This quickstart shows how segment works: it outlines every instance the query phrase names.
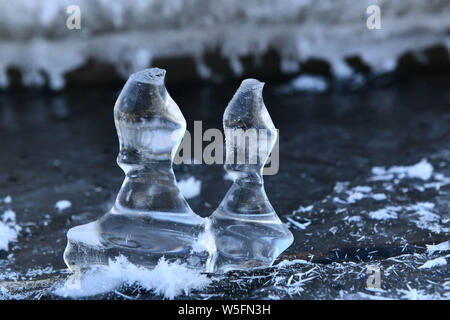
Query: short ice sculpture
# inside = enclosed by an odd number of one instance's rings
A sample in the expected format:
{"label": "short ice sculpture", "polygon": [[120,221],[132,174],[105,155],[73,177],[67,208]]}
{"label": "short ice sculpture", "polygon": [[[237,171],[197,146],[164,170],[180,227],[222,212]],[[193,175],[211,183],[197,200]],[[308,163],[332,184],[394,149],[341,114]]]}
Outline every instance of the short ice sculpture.
{"label": "short ice sculpture", "polygon": [[172,161],[186,130],[186,122],[180,110],[167,91],[164,84],[165,70],[153,68],[133,74],[126,83],[114,107],[114,118],[120,144],[120,150],[117,160],[118,165],[122,168],[126,176],[115,202],[110,211],[96,221],[70,229],[67,235],[68,242],[64,255],[64,259],[69,268],[75,265],[82,268],[97,264],[108,264],[109,259],[123,254],[131,263],[147,266],[154,266],[163,255],[166,260],[180,260],[193,267],[204,266],[215,244],[212,240],[212,247],[204,246],[206,251],[199,250],[198,238],[204,233],[206,220],[195,214],[191,209],[178,188],[172,167]]}
{"label": "short ice sculpture", "polygon": [[149,267],[155,266],[162,256],[169,261],[180,260],[190,267],[210,272],[225,272],[231,269],[246,269],[262,266],[269,266],[294,241],[291,232],[280,220],[267,198],[263,185],[262,170],[277,139],[277,132],[264,104],[262,96],[263,83],[250,78],[243,82],[225,110],[223,121],[226,140],[226,158],[225,169],[234,178],[234,183],[219,206],[210,218],[201,218],[193,212],[179,190],[172,167],[172,162],[186,130],[186,122],[179,108],[169,95],[164,84],[165,69],[152,68],[133,74],[126,83],[114,107],[114,118],[121,148],[117,160],[126,176],[112,209],[96,221],[70,229],[67,235],[68,242],[64,255],[65,264],[72,270],[74,265],[81,269],[94,265],[109,264],[109,259],[122,255],[132,263]]}
{"label": "short ice sculpture", "polygon": [[226,143],[226,162],[224,168],[233,177],[234,183],[219,206],[211,216],[211,227],[214,237],[217,250],[213,254],[210,268],[216,272],[225,272],[230,269],[245,269],[263,266],[270,266],[279,255],[293,243],[293,236],[287,227],[282,223],[268,200],[263,185],[262,170],[275,143],[278,134],[264,103],[262,93],[264,83],[254,79],[248,79],[243,81],[240,87],[228,105],[223,116]]}

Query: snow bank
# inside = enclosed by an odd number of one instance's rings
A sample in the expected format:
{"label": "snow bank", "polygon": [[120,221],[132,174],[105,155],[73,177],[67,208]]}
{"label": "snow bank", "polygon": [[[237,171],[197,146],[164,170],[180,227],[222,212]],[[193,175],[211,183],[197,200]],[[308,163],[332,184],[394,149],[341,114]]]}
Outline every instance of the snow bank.
{"label": "snow bank", "polygon": [[[203,58],[206,53],[216,53],[228,61],[231,70],[238,76],[244,70],[240,57],[253,56],[257,62],[270,49],[275,50],[281,58],[280,68],[282,72],[296,72],[301,68],[301,64],[311,58],[322,59],[330,64],[332,73],[337,77],[349,77],[353,72],[345,58],[357,56],[377,73],[389,72],[395,68],[399,56],[407,51],[419,54],[421,49],[438,44],[448,48],[447,31],[450,26],[450,1],[438,0],[433,2],[376,0],[353,1],[311,0],[219,0],[206,3],[202,0],[154,1],[139,1],[117,0],[113,2],[100,0],[0,0],[0,41],[2,45],[0,52],[0,86],[7,87],[10,82],[5,71],[11,66],[21,71],[23,83],[28,86],[42,86],[48,81],[51,88],[60,90],[65,84],[65,74],[86,64],[89,59],[113,66],[124,79],[137,70],[147,68],[156,58],[191,57],[196,64],[199,77],[211,77],[215,75]],[[380,5],[381,13],[381,30],[369,30],[366,25],[368,5]],[[79,5],[81,13],[81,30],[69,30],[66,26],[68,5]]]}
{"label": "snow bank", "polygon": [[[79,282],[75,281],[66,282],[55,289],[54,293],[60,296],[76,298],[111,292],[123,285],[140,287],[146,290],[153,290],[157,295],[162,295],[166,298],[172,299],[181,294],[187,294],[194,289],[202,289],[211,283],[211,279],[197,271],[193,270],[178,262],[170,263],[163,258],[161,258],[155,268],[149,269],[132,264],[123,256],[119,256],[114,260],[110,260],[108,266],[98,266],[80,274],[79,277]],[[72,278],[77,276],[75,273]]]}

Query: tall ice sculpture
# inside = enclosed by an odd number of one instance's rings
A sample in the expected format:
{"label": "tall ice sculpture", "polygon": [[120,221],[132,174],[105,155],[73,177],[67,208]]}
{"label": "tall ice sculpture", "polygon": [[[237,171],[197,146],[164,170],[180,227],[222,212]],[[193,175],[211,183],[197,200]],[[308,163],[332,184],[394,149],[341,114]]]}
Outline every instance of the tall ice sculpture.
{"label": "tall ice sculpture", "polygon": [[287,227],[280,220],[269,201],[265,192],[263,184],[262,170],[277,139],[277,131],[265,106],[262,95],[264,83],[254,79],[248,79],[243,81],[241,85],[226,108],[223,118],[226,143],[226,162],[224,168],[233,178],[234,182],[219,206],[211,216],[211,229],[213,233],[217,250],[210,261],[210,268],[216,272],[225,272],[230,269],[245,269],[262,266],[270,266],[279,255],[293,243],[293,236]]}
{"label": "tall ice sculpture", "polygon": [[122,168],[126,176],[115,202],[110,211],[96,221],[70,229],[67,235],[68,243],[63,257],[69,268],[74,265],[83,268],[95,264],[107,264],[109,259],[123,254],[130,262],[151,267],[163,256],[168,260],[180,259],[195,267],[204,265],[214,247],[213,240],[211,247],[205,246],[206,251],[199,250],[198,238],[205,231],[205,220],[194,213],[189,206],[178,188],[172,167],[172,161],[186,130],[186,122],[180,110],[167,91],[164,84],[165,70],[154,68],[132,74],[126,83],[114,107],[114,118],[120,144],[120,150],[117,160],[118,165]]}

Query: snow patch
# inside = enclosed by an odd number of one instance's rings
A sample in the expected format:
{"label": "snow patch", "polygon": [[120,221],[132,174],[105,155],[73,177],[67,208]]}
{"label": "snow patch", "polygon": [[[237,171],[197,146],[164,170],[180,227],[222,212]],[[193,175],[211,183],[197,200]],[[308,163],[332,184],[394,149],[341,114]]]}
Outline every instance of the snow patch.
{"label": "snow patch", "polygon": [[401,209],[401,207],[389,206],[385,208],[384,208],[371,212],[368,213],[369,217],[376,220],[384,220],[397,219],[398,217],[398,213]]}
{"label": "snow patch", "polygon": [[71,207],[72,203],[70,201],[66,200],[60,200],[56,202],[55,207],[59,212],[61,212]]}
{"label": "snow patch", "polygon": [[187,268],[185,264],[178,262],[169,263],[163,257],[153,269],[148,269],[141,266],[137,266],[131,263],[123,256],[119,256],[114,260],[109,259],[109,266],[97,266],[86,271],[80,274],[79,282],[79,286],[74,285],[67,282],[55,289],[54,293],[60,296],[73,298],[90,296],[110,292],[118,288],[123,285],[132,286],[137,286],[163,296],[165,298],[172,299],[181,294],[189,294],[190,291],[195,289],[199,290],[210,284],[213,281],[199,271]]}
{"label": "snow patch", "polygon": [[328,88],[328,83],[323,77],[311,75],[300,75],[292,80],[289,85],[289,89],[296,91],[317,92],[325,92]]}
{"label": "snow patch", "polygon": [[445,227],[441,226],[440,221],[440,215],[434,212],[435,204],[430,202],[420,202],[413,205],[407,206],[406,209],[416,215],[417,219],[411,221],[416,224],[416,226],[422,229],[426,229],[438,234],[442,232],[447,233],[445,232],[450,232],[450,228]]}
{"label": "snow patch", "polygon": [[372,193],[372,188],[369,186],[356,186],[349,190],[345,189],[349,186],[345,184],[338,185],[338,182],[333,190],[340,193],[345,192],[347,196],[346,200],[343,200],[338,197],[334,197],[333,200],[335,203],[348,204],[352,204],[365,198],[371,198],[377,201],[381,201],[387,199],[386,195],[382,193]]}
{"label": "snow patch", "polygon": [[375,193],[377,194],[373,194],[372,193],[371,198],[377,201],[382,201],[387,199],[386,195],[382,193]]}
{"label": "snow patch", "polygon": [[286,217],[287,220],[293,225],[297,228],[301,230],[303,230],[311,224],[311,220],[307,219],[304,219],[307,221],[303,223],[301,223],[289,217]]}
{"label": "snow patch", "polygon": [[432,177],[434,168],[426,159],[422,159],[421,161],[413,165],[409,166],[393,166],[387,169],[384,167],[373,167],[371,181],[387,181],[391,180],[395,177],[400,179],[409,178],[416,178],[421,179],[425,181],[430,179]]}
{"label": "snow patch", "polygon": [[3,197],[3,202],[6,204],[10,204],[12,203],[12,199],[10,195],[7,195],[4,199]]}
{"label": "snow patch", "polygon": [[314,205],[310,205],[306,207],[301,206],[297,209],[292,212],[294,214],[298,213],[311,212],[314,207]]}
{"label": "snow patch", "polygon": [[8,251],[10,242],[17,242],[18,235],[21,229],[21,227],[16,224],[16,216],[14,211],[9,209],[4,212],[1,217],[0,224],[0,250]]}
{"label": "snow patch", "polygon": [[[358,56],[376,73],[390,72],[395,68],[397,59],[404,53],[410,51],[415,52],[439,43],[448,48],[446,33],[450,25],[448,14],[450,6],[447,1],[432,1],[425,6],[413,0],[391,2],[383,1],[379,3],[383,17],[383,28],[374,32],[367,32],[362,19],[368,5],[367,1],[327,1],[283,0],[277,1],[239,0],[215,1],[204,7],[202,1],[181,0],[175,1],[137,1],[115,0],[113,6],[109,1],[97,0],[76,0],[82,12],[82,28],[76,32],[61,26],[69,1],[29,0],[1,1],[2,7],[8,8],[0,11],[0,24],[2,49],[0,53],[0,87],[8,86],[7,68],[13,66],[20,70],[25,85],[44,85],[47,77],[51,88],[60,90],[65,84],[65,74],[84,65],[89,59],[113,65],[121,76],[126,77],[137,70],[147,68],[153,59],[186,56],[196,60],[199,76],[214,77],[202,60],[205,54],[215,51],[228,60],[229,65],[237,76],[242,72],[242,58],[250,55],[260,60],[269,48],[275,50],[281,58],[281,72],[297,72],[301,63],[316,57],[329,63],[334,76],[345,79],[355,74],[345,59],[350,56]],[[307,81],[308,87],[323,88],[324,84]]]}
{"label": "snow patch", "polygon": [[436,252],[442,252],[449,251],[450,249],[450,241],[446,241],[435,245],[426,245],[428,254],[431,255],[435,253]]}
{"label": "snow patch", "polygon": [[418,268],[421,269],[430,269],[439,266],[447,265],[447,262],[446,257],[438,257],[440,258],[433,259],[428,261]]}

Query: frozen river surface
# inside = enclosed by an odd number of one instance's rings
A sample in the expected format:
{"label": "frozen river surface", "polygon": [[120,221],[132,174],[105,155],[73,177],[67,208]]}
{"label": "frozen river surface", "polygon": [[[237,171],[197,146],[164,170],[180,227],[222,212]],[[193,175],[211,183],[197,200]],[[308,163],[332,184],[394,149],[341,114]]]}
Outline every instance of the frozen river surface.
{"label": "frozen river surface", "polygon": [[[408,299],[450,299],[450,275],[448,263],[450,255],[450,88],[448,83],[427,79],[397,86],[394,82],[381,83],[357,90],[337,89],[318,94],[289,92],[274,84],[266,83],[265,100],[274,122],[280,131],[280,166],[278,174],[265,177],[266,192],[280,218],[288,224],[295,237],[294,243],[275,263],[274,267],[210,277],[207,285],[176,298],[201,299],[211,298],[274,299],[359,299],[397,298]],[[68,228],[97,219],[110,208],[123,179],[123,173],[115,162],[118,149],[112,114],[113,104],[118,92],[110,89],[76,91],[48,95],[33,91],[27,94],[1,93],[0,98],[0,133],[3,151],[0,155],[0,299],[59,298],[52,290],[69,276],[62,259]],[[192,132],[193,120],[203,120],[203,128],[221,128],[222,113],[238,84],[216,86],[168,87],[180,107]],[[200,192],[192,194],[188,201],[195,212],[206,217],[216,208],[231,184],[221,166],[183,165],[175,168],[178,180],[191,181]],[[160,299],[164,295],[135,284],[118,286],[109,292],[89,297],[115,299],[131,298]]]}

